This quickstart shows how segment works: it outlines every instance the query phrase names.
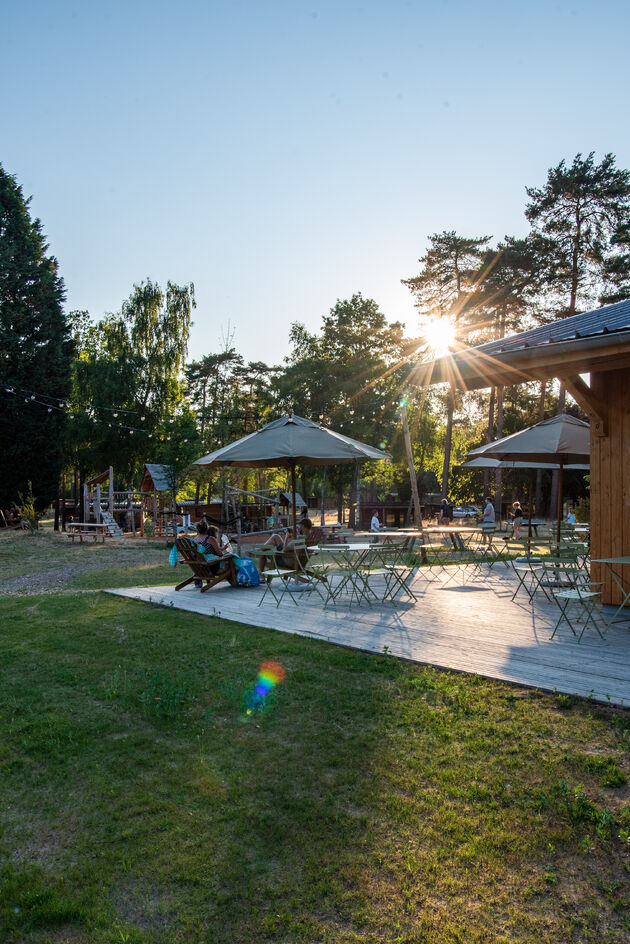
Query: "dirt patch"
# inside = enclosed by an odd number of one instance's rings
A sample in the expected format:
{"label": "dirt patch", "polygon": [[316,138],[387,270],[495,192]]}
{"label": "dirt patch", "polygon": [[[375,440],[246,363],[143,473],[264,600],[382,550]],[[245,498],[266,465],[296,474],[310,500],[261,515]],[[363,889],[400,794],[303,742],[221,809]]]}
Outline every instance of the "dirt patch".
{"label": "dirt patch", "polygon": [[35,572],[6,581],[0,582],[0,596],[4,595],[9,596],[32,595],[50,591],[59,592],[68,588],[72,579],[78,574],[103,568],[101,563],[92,563],[79,566],[75,564],[62,566],[39,572]]}

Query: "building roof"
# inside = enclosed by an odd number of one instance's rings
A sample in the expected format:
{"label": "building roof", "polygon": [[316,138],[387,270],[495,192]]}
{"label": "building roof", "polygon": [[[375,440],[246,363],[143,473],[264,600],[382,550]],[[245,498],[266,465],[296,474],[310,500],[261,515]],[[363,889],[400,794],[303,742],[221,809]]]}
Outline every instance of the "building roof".
{"label": "building roof", "polygon": [[142,490],[150,490],[145,487],[147,475],[149,475],[153,485],[154,490],[159,491],[171,491],[173,486],[172,481],[173,470],[171,466],[158,464],[145,464],[145,472],[143,476]]}
{"label": "building roof", "polygon": [[568,378],[598,370],[611,370],[630,366],[630,299],[566,318],[472,348],[467,348],[437,360],[431,365],[419,365],[420,376],[425,370],[428,383],[450,382],[465,389],[476,389],[496,384],[503,385],[555,377]]}

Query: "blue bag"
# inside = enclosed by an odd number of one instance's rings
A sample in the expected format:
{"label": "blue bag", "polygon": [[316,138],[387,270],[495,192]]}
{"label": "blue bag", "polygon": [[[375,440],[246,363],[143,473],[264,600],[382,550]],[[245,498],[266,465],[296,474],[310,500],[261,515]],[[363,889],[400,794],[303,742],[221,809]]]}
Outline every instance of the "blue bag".
{"label": "blue bag", "polygon": [[234,555],[233,557],[237,573],[237,584],[240,586],[246,586],[255,587],[260,585],[260,575],[252,558],[244,558]]}
{"label": "blue bag", "polygon": [[176,545],[174,544],[171,549],[169,556],[169,562],[170,566],[175,567],[178,561],[178,553]]}

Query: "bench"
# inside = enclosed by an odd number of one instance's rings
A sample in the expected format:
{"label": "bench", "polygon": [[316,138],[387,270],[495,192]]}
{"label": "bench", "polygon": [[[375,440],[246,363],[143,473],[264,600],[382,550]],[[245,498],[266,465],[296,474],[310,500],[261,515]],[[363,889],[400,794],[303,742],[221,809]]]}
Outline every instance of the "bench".
{"label": "bench", "polygon": [[84,538],[91,538],[95,543],[100,536],[101,543],[105,543],[105,538],[109,537],[108,526],[104,524],[98,524],[86,522],[67,523],[67,537],[73,542],[77,536],[82,544]]}

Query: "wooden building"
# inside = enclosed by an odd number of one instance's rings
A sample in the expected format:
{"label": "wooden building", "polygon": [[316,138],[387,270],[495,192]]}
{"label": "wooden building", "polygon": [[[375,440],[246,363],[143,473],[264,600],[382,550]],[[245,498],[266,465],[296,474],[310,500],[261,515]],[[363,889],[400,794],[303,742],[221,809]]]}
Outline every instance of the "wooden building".
{"label": "wooden building", "polygon": [[[621,603],[620,592],[605,565],[595,563],[595,558],[616,558],[630,555],[630,299],[472,348],[467,348],[430,363],[418,365],[415,379],[418,384],[448,383],[465,390],[558,378],[590,419],[591,442],[590,479],[592,577],[594,582],[603,581],[603,602]],[[630,565],[624,565],[619,572],[626,585],[630,584]]]}

